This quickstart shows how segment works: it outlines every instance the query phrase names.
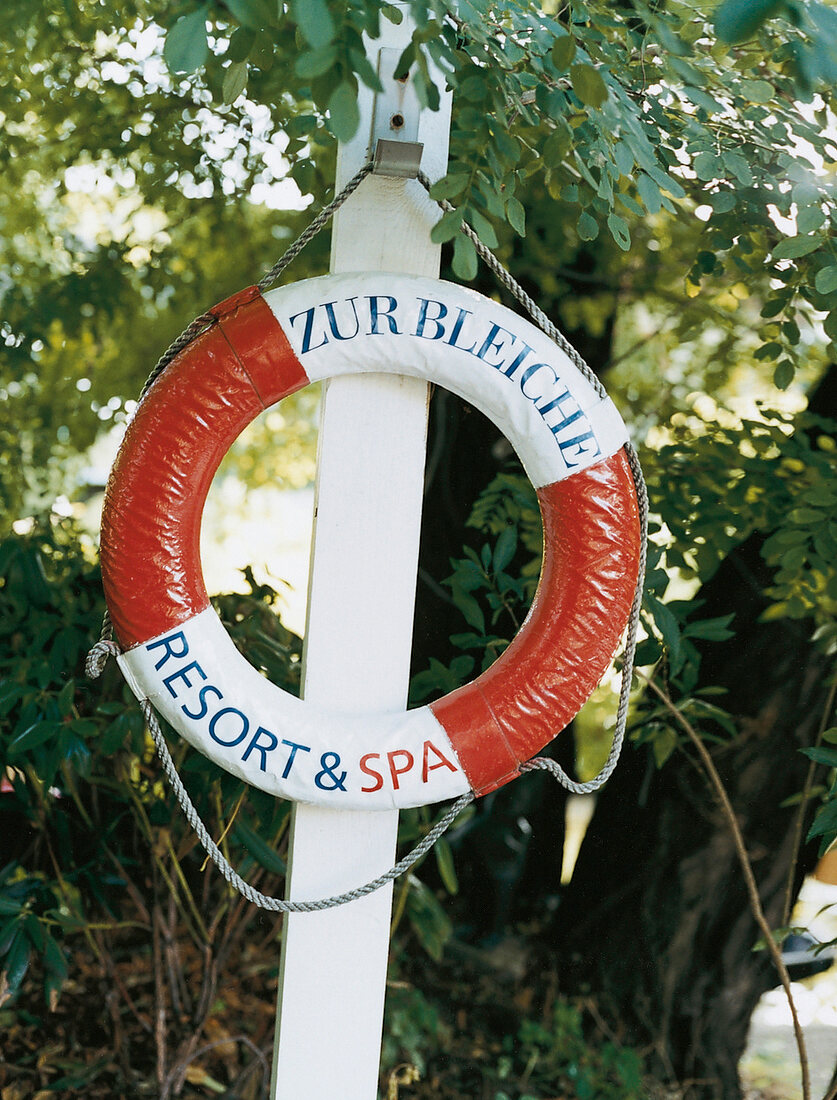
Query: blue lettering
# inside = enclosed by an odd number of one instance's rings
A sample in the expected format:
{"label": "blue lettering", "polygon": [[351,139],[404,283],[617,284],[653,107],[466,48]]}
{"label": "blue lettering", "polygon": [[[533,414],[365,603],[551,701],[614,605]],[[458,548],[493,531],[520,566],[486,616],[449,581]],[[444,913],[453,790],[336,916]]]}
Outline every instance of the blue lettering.
{"label": "blue lettering", "polygon": [[[558,441],[558,445],[562,451],[562,456],[568,467],[578,466],[579,462],[571,462],[565,453],[568,448],[573,447],[577,447],[575,457],[580,458],[591,454],[595,456],[600,453],[600,447],[596,441],[593,431],[592,430],[566,441]],[[581,445],[588,440],[592,440],[595,446],[595,450]]]}
{"label": "blue lettering", "polygon": [[282,744],[292,748],[284,770],[282,774],[283,779],[287,778],[293,766],[297,751],[311,752],[311,747],[283,739]]}
{"label": "blue lettering", "polygon": [[466,317],[472,315],[472,311],[459,307],[459,312],[450,335],[446,342],[451,346],[470,353],[474,353],[475,343],[468,348],[463,347],[456,342],[459,336]]}
{"label": "blue lettering", "polygon": [[557,374],[549,364],[545,363],[535,363],[526,368],[520,379],[520,387],[521,391],[525,397],[534,402],[541,400],[546,395],[542,393],[534,395],[528,393],[525,387],[528,381],[538,372],[543,369],[547,370],[552,376],[553,381],[556,385],[559,380]]}
{"label": "blue lettering", "polygon": [[169,676],[162,680],[173,699],[177,697],[177,693],[172,686],[172,681],[181,678],[187,687],[193,687],[192,683],[188,678],[187,673],[191,670],[195,670],[204,681],[207,678],[205,673],[196,661],[191,662]]}
{"label": "blue lettering", "polygon": [[356,296],[344,300],[351,303],[354,315],[355,323],[355,331],[348,335],[344,335],[340,333],[338,326],[334,308],[337,302],[330,302],[324,303],[329,322],[329,326],[332,334],[336,340],[343,341],[352,339],[358,335],[360,327],[356,304],[357,299]]}
{"label": "blue lettering", "polygon": [[324,332],[322,341],[313,347],[311,343],[313,331],[314,314],[317,307],[315,306],[301,313],[292,316],[289,320],[290,325],[293,325],[296,319],[303,316],[305,317],[301,354],[305,354],[311,351],[323,346],[328,343],[328,337]]}
{"label": "blue lettering", "polygon": [[491,362],[487,357],[491,350],[502,351],[504,346],[504,342],[496,340],[497,335],[502,332],[511,338],[512,345],[516,341],[516,337],[511,332],[492,322],[489,332],[476,356],[489,364],[489,365],[498,369],[503,366],[503,362]]}
{"label": "blue lettering", "polygon": [[[397,300],[391,296],[377,295],[369,295],[368,299],[370,306],[370,330],[368,335],[380,335],[379,324],[380,318],[385,317],[387,321],[390,333],[400,335],[396,320],[392,315],[398,305]],[[385,301],[389,303],[386,310],[381,311],[379,307],[379,301]]]}
{"label": "blue lettering", "polygon": [[[415,336],[433,340],[440,339],[444,336],[445,330],[440,321],[447,316],[447,308],[441,301],[418,298],[421,305],[415,333]],[[435,324],[436,328],[435,335],[425,336],[424,328],[428,322]],[[439,310],[435,317],[428,316],[428,309],[431,304],[438,306]]]}
{"label": "blue lettering", "polygon": [[199,720],[205,717],[208,711],[208,707],[206,701],[206,697],[211,693],[215,694],[220,702],[223,697],[223,693],[218,688],[213,685],[206,685],[199,690],[199,696],[200,710],[196,713],[190,712],[185,705],[181,707],[182,713],[193,720]]}
{"label": "blue lettering", "polygon": [[[146,650],[150,652],[151,650],[161,646],[165,646],[165,654],[155,666],[155,670],[159,670],[166,662],[170,657],[181,658],[186,656],[190,650],[185,635],[181,630],[177,632],[157,640],[146,645]],[[179,639],[182,646],[181,652],[174,652],[173,643]]]}
{"label": "blue lettering", "polygon": [[550,430],[554,433],[558,432],[568,425],[576,421],[584,416],[583,412],[579,409],[568,416],[564,415],[561,405],[568,399],[575,401],[568,388],[546,404],[536,409],[545,420],[546,414],[556,408],[561,410],[562,419],[556,425],[550,425]]}
{"label": "blue lettering", "polygon": [[[233,747],[241,743],[248,733],[250,724],[248,719],[238,708],[226,707],[216,713],[210,721],[209,726],[209,732],[211,737],[219,744],[225,747]],[[242,726],[241,731],[238,735],[231,740],[223,740],[215,731],[218,723],[221,717],[228,714],[236,714],[241,721]]]}
{"label": "blue lettering", "polygon": [[[346,770],[341,771],[338,777],[336,770],[342,761],[337,752],[326,752],[321,755],[320,762],[322,770],[315,775],[315,785],[319,788],[326,791],[341,790],[345,791]],[[330,782],[326,784],[327,778]]]}
{"label": "blue lettering", "polygon": [[[256,731],[242,756],[242,760],[246,762],[254,749],[258,751],[260,755],[260,770],[266,771],[266,761],[267,753],[274,750],[278,746],[279,741],[275,734],[261,726],[259,726]],[[266,737],[268,743],[260,745],[259,741],[262,736]]]}
{"label": "blue lettering", "polygon": [[524,343],[522,349],[511,363],[502,373],[510,379],[523,361],[533,350],[533,349]]}

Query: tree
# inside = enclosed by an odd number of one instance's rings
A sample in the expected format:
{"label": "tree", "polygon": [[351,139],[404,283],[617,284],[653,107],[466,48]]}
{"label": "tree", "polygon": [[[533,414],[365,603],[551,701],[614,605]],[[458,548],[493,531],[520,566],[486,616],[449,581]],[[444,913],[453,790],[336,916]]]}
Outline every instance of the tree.
{"label": "tree", "polygon": [[[746,816],[747,841],[777,853],[761,881],[771,919],[782,924],[779,883],[793,872],[787,817],[777,803],[801,788],[814,727],[792,723],[794,702],[826,705],[807,677],[824,676],[834,659],[833,429],[797,414],[833,359],[837,324],[837,262],[833,242],[835,15],[821,3],[619,5],[577,2],[543,10],[525,2],[415,3],[416,34],[401,63],[432,110],[440,71],[455,88],[451,170],[432,193],[457,205],[436,227],[455,276],[497,293],[481,274],[459,224],[467,219],[602,374],[645,448],[662,556],[650,576],[643,657],[679,707],[706,735]],[[5,224],[0,293],[5,356],[0,379],[2,508],[9,523],[47,510],[58,493],[79,494],[83,450],[126,411],[159,352],[191,317],[259,275],[307,215],[270,212],[263,202],[287,171],[302,194],[327,195],[334,141],[355,131],[357,81],[376,86],[377,77],[364,61],[360,38],[399,11],[377,0],[185,3],[173,9],[145,0],[128,21],[113,5],[13,5],[2,14],[4,143],[0,214]],[[731,865],[713,857],[727,842],[674,723],[644,702],[637,707],[638,753],[630,754],[600,808],[550,942],[562,957],[575,951],[639,1043],[652,1040],[670,1077],[712,1077],[730,1096],[749,1007],[767,979]],[[436,401],[436,478],[429,499],[423,566],[433,582],[420,610],[420,631],[435,621],[437,636],[419,640],[416,689],[438,688],[467,677],[512,634],[537,573],[538,523],[526,488],[493,430],[452,400]],[[39,705],[36,673],[17,649],[3,676],[4,762],[43,781],[46,722],[74,721],[62,775],[86,800],[109,761],[91,696],[72,687],[70,650]],[[643,873],[658,907],[637,894],[620,898],[626,929],[645,928],[650,958],[677,945],[665,1013],[649,1022],[642,1001],[660,994],[652,979],[637,989],[621,968],[625,941],[604,933],[607,910],[591,909],[597,870],[636,857],[603,839],[649,790],[652,798],[639,816],[657,862]],[[511,592],[488,566],[478,590],[438,584],[461,554],[459,530],[485,486],[467,538],[478,553],[512,526],[518,533]],[[3,594],[14,604],[37,583],[39,561],[12,539],[3,554]],[[15,795],[40,840],[18,855],[35,869],[56,818],[40,816],[32,777]],[[532,820],[548,812],[546,797],[515,784],[491,805],[495,838],[519,797]],[[711,943],[688,938],[695,892],[708,926],[736,931],[716,969]],[[766,652],[777,674],[772,709],[743,688]],[[747,992],[714,1031],[707,1025],[732,985],[746,976]],[[483,619],[462,638],[462,593],[485,599]],[[20,975],[31,933],[6,944],[6,974]],[[137,732],[121,717],[109,752],[138,752]],[[684,836],[671,826],[686,795],[703,825]],[[583,912],[606,951],[593,954],[567,914]],[[833,788],[813,828],[826,841],[836,833]],[[700,589],[688,603],[672,599],[667,587],[673,571]],[[527,875],[529,912],[542,915],[544,883]],[[295,279],[324,266],[318,243],[293,271]],[[703,891],[709,872],[725,882],[726,900]],[[753,598],[731,580],[745,562]],[[765,745],[784,761],[778,773],[765,768]],[[52,903],[41,899],[25,913],[43,915]],[[757,386],[765,409],[744,399]],[[55,988],[62,972],[53,949]]]}

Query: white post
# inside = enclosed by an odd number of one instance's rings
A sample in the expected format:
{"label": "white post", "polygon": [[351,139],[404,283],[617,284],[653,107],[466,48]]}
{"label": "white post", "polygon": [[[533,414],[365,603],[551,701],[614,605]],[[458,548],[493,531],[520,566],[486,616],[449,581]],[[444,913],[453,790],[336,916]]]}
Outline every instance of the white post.
{"label": "white post", "polygon": [[[406,707],[424,468],[428,391],[425,382],[370,374],[327,383],[321,424],[304,674],[304,698],[338,710],[359,712]],[[285,916],[271,1100],[371,1100],[377,1093],[392,895],[390,886],[361,899],[329,911]],[[428,237],[439,212],[417,181],[371,176],[337,213],[333,230],[331,272],[384,271],[439,276],[439,250]],[[316,899],[345,891],[380,875],[394,862],[398,812],[352,812],[295,805],[292,825],[287,897],[296,900]],[[422,168],[434,180],[446,171],[451,99],[443,93],[440,112],[420,111],[407,84],[391,138],[407,136],[424,144]],[[363,166],[369,154],[375,103],[371,91],[360,89],[361,126],[356,138],[338,149],[337,192]],[[406,10],[400,27],[382,20],[382,38],[368,44],[368,56],[384,78],[410,39],[412,28]],[[390,121],[379,110],[375,128],[379,135]],[[410,133],[418,115],[418,133]]]}

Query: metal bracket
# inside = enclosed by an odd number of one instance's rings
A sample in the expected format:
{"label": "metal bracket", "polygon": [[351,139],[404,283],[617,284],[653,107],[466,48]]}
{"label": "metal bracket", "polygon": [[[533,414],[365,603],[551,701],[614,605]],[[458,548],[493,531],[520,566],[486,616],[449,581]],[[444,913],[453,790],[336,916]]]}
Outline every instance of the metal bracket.
{"label": "metal bracket", "polygon": [[422,143],[378,139],[375,147],[373,173],[390,177],[409,178],[417,177],[424,147]]}
{"label": "metal bracket", "polygon": [[414,87],[407,77],[396,79],[394,74],[402,51],[383,47],[378,54],[378,75],[384,90],[375,95],[370,150],[374,155],[374,174],[405,178],[415,177],[419,170],[423,145],[417,141],[421,107]]}

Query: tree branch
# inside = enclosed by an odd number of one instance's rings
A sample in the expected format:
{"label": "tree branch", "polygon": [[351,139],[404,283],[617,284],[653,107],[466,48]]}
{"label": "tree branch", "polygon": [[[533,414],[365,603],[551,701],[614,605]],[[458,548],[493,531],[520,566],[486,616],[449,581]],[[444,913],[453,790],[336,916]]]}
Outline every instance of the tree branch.
{"label": "tree branch", "polygon": [[747,891],[753,916],[764,937],[766,947],[777,969],[790,1009],[799,1058],[802,1083],[802,1100],[811,1100],[809,1064],[804,1036],[798,1016],[790,985],[790,978],[769,924],[764,913],[751,863],[737,819],[723,782],[705,745],[692,725],[678,709],[666,691],[639,671],[639,676],[656,695],[682,728],[694,745],[713,788],[732,835]]}

